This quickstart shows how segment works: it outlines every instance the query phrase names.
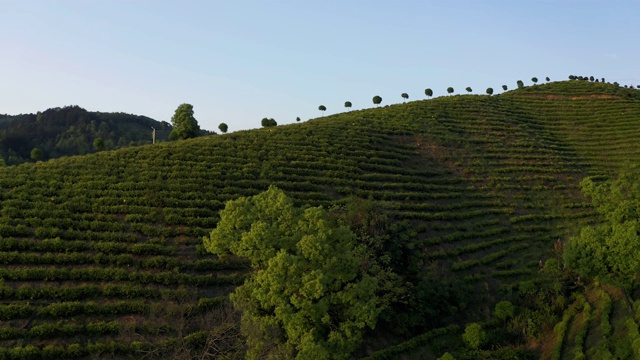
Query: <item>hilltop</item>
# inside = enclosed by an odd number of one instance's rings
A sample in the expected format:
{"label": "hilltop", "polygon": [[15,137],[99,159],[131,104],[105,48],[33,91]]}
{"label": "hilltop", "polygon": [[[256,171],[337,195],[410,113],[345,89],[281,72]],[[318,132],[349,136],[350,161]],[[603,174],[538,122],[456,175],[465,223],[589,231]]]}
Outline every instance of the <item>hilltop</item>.
{"label": "hilltop", "polygon": [[[90,112],[78,106],[68,106],[60,108],[52,108],[36,114],[6,115],[0,114],[0,155],[7,165],[13,165],[32,160],[31,151],[36,148],[40,150],[40,160],[46,160],[63,156],[69,156],[86,154],[101,150],[110,150],[121,147],[148,144],[152,142],[152,128],[156,128],[156,142],[167,141],[172,128],[171,124],[165,121],[160,122],[145,116],[121,113]],[[95,139],[101,139],[103,144],[98,150],[94,145]],[[205,130],[202,134],[210,134]]]}
{"label": "hilltop", "polygon": [[[331,207],[347,203],[350,196],[369,200],[389,219],[386,248],[407,281],[408,296],[395,305],[395,314],[382,318],[355,356],[434,359],[449,351],[459,358],[473,358],[460,338],[467,323],[482,323],[489,335],[483,355],[495,358],[550,358],[555,350],[566,359],[582,339],[585,353],[594,355],[600,339],[615,333],[622,343],[633,335],[624,322],[619,292],[615,288],[584,285],[558,267],[563,244],[583,226],[601,221],[578,185],[587,176],[606,181],[640,159],[640,102],[637,90],[587,81],[564,81],[531,86],[497,95],[455,95],[333,115],[301,123],[63,158],[0,169],[0,299],[0,358],[26,358],[28,353],[59,358],[149,356],[177,358],[227,354],[237,350],[238,318],[225,299],[250,271],[246,260],[231,257],[219,259],[203,250],[202,238],[215,228],[225,201],[258,194],[273,184],[286,192],[299,205]],[[507,320],[496,319],[495,305],[502,300],[515,304],[515,311]],[[583,321],[589,303],[591,323]],[[553,326],[563,322],[568,335]],[[574,296],[587,288],[582,298]]]}

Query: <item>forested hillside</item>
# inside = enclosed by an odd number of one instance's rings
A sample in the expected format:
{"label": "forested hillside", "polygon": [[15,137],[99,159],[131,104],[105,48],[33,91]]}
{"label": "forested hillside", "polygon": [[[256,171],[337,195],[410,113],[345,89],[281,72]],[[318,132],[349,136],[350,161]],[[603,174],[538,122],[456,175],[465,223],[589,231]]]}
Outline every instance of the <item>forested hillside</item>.
{"label": "forested hillside", "polygon": [[[352,357],[379,359],[437,359],[449,351],[449,359],[504,358],[599,358],[603,354],[633,359],[640,300],[635,282],[628,292],[634,313],[628,311],[619,287],[582,277],[563,266],[563,248],[583,227],[604,221],[581,191],[581,183],[587,176],[599,183],[612,179],[640,162],[640,102],[637,91],[610,84],[576,80],[531,86],[497,95],[457,95],[338,114],[296,124],[123,149],[1,168],[0,177],[0,359],[149,357],[162,358],[242,358],[247,345],[241,341],[239,315],[229,304],[228,295],[252,273],[248,260],[233,256],[217,257],[207,252],[202,242],[217,225],[226,201],[257,195],[274,185],[285,192],[298,207],[321,206],[338,214],[354,212],[360,238],[375,244],[382,266],[399,277],[388,278],[389,304]],[[96,121],[100,116],[69,108]]]}
{"label": "forested hillside", "polygon": [[[91,112],[77,106],[68,106],[61,108],[54,108],[35,114],[9,115],[0,115],[0,155],[7,165],[13,165],[28,161],[41,160],[46,160],[59,157],[86,154],[102,150],[110,150],[121,147],[148,144],[152,143],[152,128],[156,128],[156,141],[167,141],[173,127],[167,122],[160,122],[147,117],[123,113],[113,113]],[[33,149],[39,149],[33,153]]]}

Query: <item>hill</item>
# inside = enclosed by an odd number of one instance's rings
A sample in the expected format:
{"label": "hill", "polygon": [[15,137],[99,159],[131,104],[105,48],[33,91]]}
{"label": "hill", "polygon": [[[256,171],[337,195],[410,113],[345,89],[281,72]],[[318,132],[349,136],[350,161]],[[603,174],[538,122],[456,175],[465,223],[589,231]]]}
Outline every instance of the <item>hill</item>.
{"label": "hill", "polygon": [[[580,300],[573,295],[581,291],[574,278],[554,267],[564,243],[584,225],[600,221],[578,185],[586,175],[608,180],[640,158],[638,91],[600,83],[569,81],[532,86],[494,96],[458,95],[344,113],[302,123],[175,142],[127,148],[0,169],[0,323],[0,358],[60,358],[150,356],[169,358],[212,357],[233,352],[238,336],[237,314],[231,310],[225,296],[248,275],[248,263],[235,257],[219,259],[203,251],[202,239],[215,225],[226,200],[258,194],[274,183],[301,204],[326,206],[344,204],[349,195],[371,200],[397,226],[390,229],[388,246],[408,283],[409,296],[396,306],[394,317],[383,318],[355,356],[398,357],[435,359],[448,350],[461,359],[480,355],[465,350],[461,336],[467,323],[482,323],[490,336],[482,357],[550,358],[554,350],[566,355],[579,343],[579,325],[585,323],[587,303],[593,309],[584,348],[593,355],[600,339],[614,333],[621,338],[632,335],[621,315],[616,288],[590,287]],[[516,311],[506,322],[495,318],[494,304],[507,300],[516,305]],[[609,328],[599,325],[611,319]]]}
{"label": "hill", "polygon": [[[52,108],[36,114],[6,115],[0,114],[0,155],[7,165],[13,165],[25,162],[32,161],[31,151],[35,148],[40,149],[40,160],[46,160],[63,156],[81,155],[97,151],[93,143],[97,139],[102,139],[104,149],[109,150],[126,146],[134,146],[152,143],[152,128],[156,128],[156,141],[167,141],[173,126],[167,122],[162,122],[143,116],[121,113],[90,112],[78,106],[69,106],[61,108]],[[205,130],[202,134],[210,134]]]}

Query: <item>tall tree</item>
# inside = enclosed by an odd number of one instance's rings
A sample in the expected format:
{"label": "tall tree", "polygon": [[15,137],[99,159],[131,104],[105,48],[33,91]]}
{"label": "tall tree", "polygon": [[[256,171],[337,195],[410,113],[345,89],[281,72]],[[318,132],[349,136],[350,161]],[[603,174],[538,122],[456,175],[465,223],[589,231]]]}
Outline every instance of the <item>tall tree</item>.
{"label": "tall tree", "polygon": [[409,95],[406,93],[402,93],[401,96],[405,101],[409,99]]}
{"label": "tall tree", "polygon": [[508,88],[507,85],[502,85],[502,87],[503,91],[507,91]]}
{"label": "tall tree", "polygon": [[550,82],[550,77],[546,77],[545,80],[548,82]]}
{"label": "tall tree", "polygon": [[299,122],[301,121],[300,117],[296,117],[296,121]]}
{"label": "tall tree", "polygon": [[94,148],[98,151],[102,151],[104,149],[105,145],[105,143],[103,139],[101,138],[96,138],[93,143]]}
{"label": "tall tree", "polygon": [[324,105],[320,105],[318,108],[318,110],[320,110],[324,115],[324,111],[326,111],[326,107]]}
{"label": "tall tree", "polygon": [[220,123],[218,127],[221,132],[223,133],[227,133],[228,129],[228,125],[225,123]]}
{"label": "tall tree", "polygon": [[494,91],[493,90],[490,86],[489,88],[487,88],[486,92],[488,95],[492,95]]}
{"label": "tall tree", "polygon": [[427,97],[431,97],[433,96],[433,92],[432,89],[428,88],[426,89],[425,90],[425,94]]}
{"label": "tall tree", "polygon": [[517,87],[520,89],[524,87],[524,82],[522,80],[518,80],[517,83]]}
{"label": "tall tree", "polygon": [[375,105],[380,105],[382,100],[383,99],[379,96],[378,95],[374,96],[372,100]]}
{"label": "tall tree", "polygon": [[247,358],[348,359],[361,342],[365,328],[373,328],[382,309],[376,291],[378,284],[376,278],[362,272],[355,243],[357,237],[348,227],[332,224],[323,207],[299,208],[280,190],[272,186],[267,191],[252,197],[229,201],[221,212],[217,226],[204,241],[205,249],[216,254],[232,253],[249,259],[255,271],[230,297],[235,307],[242,311],[242,328],[248,348]]}
{"label": "tall tree", "polygon": [[272,118],[266,118],[266,117],[262,119],[261,124],[264,127],[272,127],[277,126],[277,121]]}
{"label": "tall tree", "polygon": [[448,93],[451,94],[454,92],[454,88],[452,87],[448,87],[447,90]]}
{"label": "tall tree", "polygon": [[617,179],[611,182],[597,185],[589,177],[581,183],[583,193],[591,198],[596,211],[605,219],[604,223],[584,227],[578,236],[571,238],[564,250],[563,255],[566,267],[575,271],[585,277],[599,277],[621,287],[625,292],[625,300],[629,303],[626,291],[633,288],[640,273],[640,210],[640,175],[635,172],[621,173]]}
{"label": "tall tree", "polygon": [[42,153],[40,149],[38,148],[33,148],[30,153],[32,160],[37,161],[39,161],[42,157]]}
{"label": "tall tree", "polygon": [[170,135],[170,139],[175,140],[192,138],[198,136],[200,132],[200,128],[197,121],[194,116],[193,106],[190,104],[184,103],[179,105],[171,119],[173,129]]}
{"label": "tall tree", "polygon": [[471,87],[467,87],[465,90],[469,93],[473,92],[472,91],[472,88]]}
{"label": "tall tree", "polygon": [[350,101],[346,101],[344,104],[345,108],[350,109],[352,107],[352,103]]}
{"label": "tall tree", "polygon": [[531,81],[535,84],[533,85],[537,84],[538,80],[538,78],[536,77],[532,77]]}

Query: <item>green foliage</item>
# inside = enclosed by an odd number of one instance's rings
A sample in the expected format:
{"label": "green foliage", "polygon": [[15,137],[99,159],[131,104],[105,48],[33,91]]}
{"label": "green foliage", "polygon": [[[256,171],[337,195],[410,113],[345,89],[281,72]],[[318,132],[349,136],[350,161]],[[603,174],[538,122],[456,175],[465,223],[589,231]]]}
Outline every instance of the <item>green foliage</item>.
{"label": "green foliage", "polygon": [[490,87],[486,89],[486,93],[489,95],[493,95],[493,88]]}
{"label": "green foliage", "polygon": [[408,100],[409,99],[409,95],[406,93],[402,93],[401,96],[404,100]]}
{"label": "green foliage", "polygon": [[450,94],[452,94],[454,92],[454,88],[452,87],[448,87],[447,89],[447,93]]}
{"label": "green foliage", "polygon": [[505,321],[510,318],[514,316],[515,312],[515,308],[513,304],[511,302],[507,301],[499,301],[495,306],[494,316],[499,319],[503,321]]}
{"label": "green foliage", "polygon": [[535,84],[537,84],[538,80],[538,78],[536,77],[532,77],[531,81]]}
{"label": "green foliage", "polygon": [[352,103],[350,101],[346,101],[344,104],[344,107],[348,109],[350,109],[352,107]]}
{"label": "green foliage", "polygon": [[632,285],[640,270],[640,263],[636,260],[640,258],[640,238],[638,234],[640,230],[640,178],[634,172],[623,173],[613,182],[598,185],[588,178],[581,183],[582,189],[585,195],[591,197],[596,211],[602,215],[606,221],[602,224],[584,227],[578,236],[571,239],[564,250],[564,260],[567,267],[586,277],[594,277],[599,276],[628,287]]}
{"label": "green foliage", "polygon": [[376,95],[377,96],[374,96],[372,100],[375,105],[380,105],[382,101],[382,98],[380,96]]}
{"label": "green foliage", "polygon": [[433,92],[432,89],[428,88],[426,89],[425,90],[425,94],[427,97],[431,97],[433,96]]}
{"label": "green foliage", "polygon": [[478,349],[486,343],[487,337],[486,333],[481,324],[477,323],[471,323],[465,327],[465,331],[462,335],[462,338],[466,345],[473,349]]}
{"label": "green foliage", "polygon": [[508,88],[507,85],[502,85],[502,87],[503,91],[507,91]]}
{"label": "green foliage", "polygon": [[519,90],[520,89],[524,88],[524,82],[522,80],[518,80],[517,82],[517,86]]}
{"label": "green foliage", "polygon": [[227,133],[228,129],[228,125],[225,123],[220,123],[218,127],[221,132],[223,133]]}
{"label": "green foliage", "polygon": [[465,90],[469,93],[473,92],[472,91],[472,88],[471,87],[467,87]]}
{"label": "green foliage", "polygon": [[174,140],[179,139],[186,139],[199,136],[200,132],[200,128],[197,121],[194,116],[193,106],[190,104],[184,103],[179,105],[171,119],[173,129],[170,135],[170,139]]}
{"label": "green foliage", "polygon": [[320,110],[322,112],[326,111],[326,107],[324,105],[320,105],[318,108],[318,110]]}
{"label": "green foliage", "polygon": [[249,198],[241,198],[228,202],[221,212],[218,225],[204,241],[207,250],[219,254],[231,253],[248,258],[256,270],[255,274],[236,290],[232,297],[235,306],[243,311],[243,331],[247,337],[248,358],[257,358],[269,354],[288,354],[300,359],[347,358],[357,347],[362,339],[362,332],[366,327],[373,328],[382,309],[375,294],[379,285],[374,277],[360,272],[358,259],[355,253],[355,234],[342,225],[333,228],[323,208],[296,209],[291,200],[280,190],[272,185],[267,191]]}
{"label": "green foliage", "polygon": [[296,117],[296,122],[300,122],[301,118],[300,120],[300,117]]}
{"label": "green foliage", "polygon": [[93,146],[96,151],[100,151],[104,150],[105,146],[105,143],[103,139],[101,138],[96,138],[93,143]]}
{"label": "green foliage", "polygon": [[261,125],[264,127],[273,127],[277,126],[277,121],[272,118],[266,118],[266,117],[261,120]]}
{"label": "green foliage", "polygon": [[32,148],[30,155],[32,160],[37,161],[39,161],[42,157],[42,153],[40,149],[36,148],[34,148],[33,150]]}
{"label": "green foliage", "polygon": [[442,356],[437,359],[440,360],[455,360],[455,358],[451,353],[447,352],[445,352]]}

